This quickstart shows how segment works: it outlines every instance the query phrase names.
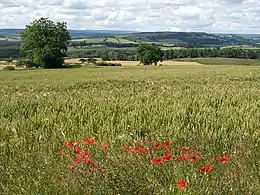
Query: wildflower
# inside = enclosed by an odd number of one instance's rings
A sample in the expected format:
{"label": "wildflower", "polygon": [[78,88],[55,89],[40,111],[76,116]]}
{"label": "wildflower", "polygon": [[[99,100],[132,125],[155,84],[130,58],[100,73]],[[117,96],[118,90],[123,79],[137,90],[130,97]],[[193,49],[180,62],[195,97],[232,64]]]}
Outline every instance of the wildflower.
{"label": "wildflower", "polygon": [[83,157],[79,156],[75,158],[74,161],[76,164],[79,164],[82,158]]}
{"label": "wildflower", "polygon": [[63,151],[59,151],[57,154],[61,156],[64,156],[65,154],[65,152]]}
{"label": "wildflower", "polygon": [[164,144],[163,148],[165,149],[163,150],[167,150],[171,145],[171,142],[167,141],[165,141]]}
{"label": "wildflower", "polygon": [[197,151],[194,151],[192,156],[189,156],[187,160],[191,163],[196,163],[198,159],[202,158],[204,156],[202,154]]}
{"label": "wildflower", "polygon": [[154,145],[157,150],[159,150],[161,145],[160,142],[156,142],[155,145]]}
{"label": "wildflower", "polygon": [[85,140],[84,143],[86,145],[91,145],[95,144],[96,141],[93,139],[88,139],[90,140]]}
{"label": "wildflower", "polygon": [[178,156],[178,160],[181,161],[189,159],[189,155],[185,154],[182,154]]}
{"label": "wildflower", "polygon": [[74,153],[79,153],[80,152],[80,148],[79,147],[75,147],[74,149]]}
{"label": "wildflower", "polygon": [[109,143],[107,141],[103,143],[103,148],[105,149],[109,147]]}
{"label": "wildflower", "polygon": [[221,165],[222,164],[223,164],[227,163],[230,159],[230,155],[224,155],[224,156],[220,158]]}
{"label": "wildflower", "polygon": [[129,146],[125,146],[122,148],[126,151],[129,151],[130,149],[130,147]]}
{"label": "wildflower", "polygon": [[136,145],[137,148],[144,148],[144,146],[143,145],[139,143],[139,144]]}
{"label": "wildflower", "polygon": [[147,154],[147,149],[139,149],[138,152],[138,154],[143,154],[143,155]]}
{"label": "wildflower", "polygon": [[88,170],[85,170],[84,173],[85,174],[87,175],[89,172]]}
{"label": "wildflower", "polygon": [[187,160],[191,163],[192,163],[192,164],[197,162],[197,158],[194,156],[190,157],[189,156]]}
{"label": "wildflower", "polygon": [[162,158],[153,158],[152,160],[152,164],[157,165],[158,165],[162,164],[163,160]]}
{"label": "wildflower", "polygon": [[211,173],[212,173],[212,169],[211,165],[208,165],[200,169],[202,172]]}
{"label": "wildflower", "polygon": [[178,188],[182,189],[186,189],[188,184],[189,183],[185,180],[179,180],[178,183]]}
{"label": "wildflower", "polygon": [[77,166],[71,165],[70,164],[69,169],[75,169],[76,167]]}
{"label": "wildflower", "polygon": [[67,141],[65,144],[67,148],[71,148],[72,146],[72,142],[71,141]]}
{"label": "wildflower", "polygon": [[80,145],[80,141],[76,141],[76,143],[75,141],[73,145],[75,146],[79,146]]}
{"label": "wildflower", "polygon": [[187,147],[181,146],[180,145],[179,150],[184,150],[182,151],[189,152],[190,151],[190,147]]}
{"label": "wildflower", "polygon": [[139,148],[137,147],[139,146],[134,146],[131,151],[133,154],[138,153]]}
{"label": "wildflower", "polygon": [[85,161],[85,164],[91,165],[92,163],[92,161],[90,157],[86,157],[88,158],[85,158],[84,163]]}
{"label": "wildflower", "polygon": [[194,151],[193,153],[195,159],[196,157],[196,160],[202,158],[203,156],[199,151]]}
{"label": "wildflower", "polygon": [[166,161],[172,160],[173,158],[173,157],[172,153],[168,152],[167,151],[163,157],[163,160]]}
{"label": "wildflower", "polygon": [[153,140],[150,138],[146,140],[147,145],[148,144],[152,143]]}

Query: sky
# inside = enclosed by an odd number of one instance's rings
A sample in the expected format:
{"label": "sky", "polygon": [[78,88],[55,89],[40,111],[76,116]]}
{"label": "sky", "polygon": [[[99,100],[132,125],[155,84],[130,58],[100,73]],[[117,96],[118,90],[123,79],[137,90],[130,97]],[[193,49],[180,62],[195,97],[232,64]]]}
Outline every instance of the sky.
{"label": "sky", "polygon": [[54,21],[66,21],[69,29],[96,30],[102,29],[109,30],[146,31],[181,31],[188,32],[192,31],[222,33],[260,33],[260,0],[36,0],[0,0],[0,28],[23,28],[32,21],[41,17],[45,17]]}

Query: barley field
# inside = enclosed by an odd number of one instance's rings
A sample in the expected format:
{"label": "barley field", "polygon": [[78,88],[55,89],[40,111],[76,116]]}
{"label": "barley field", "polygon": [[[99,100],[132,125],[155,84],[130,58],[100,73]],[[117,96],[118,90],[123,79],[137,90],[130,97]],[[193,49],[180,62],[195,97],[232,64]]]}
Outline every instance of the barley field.
{"label": "barley field", "polygon": [[111,67],[88,67],[76,69],[48,70],[32,70],[0,71],[0,194],[109,194],[113,195],[156,194],[225,195],[229,194],[240,195],[260,195],[260,68],[247,66],[173,65],[171,66],[143,67],[139,66]]}

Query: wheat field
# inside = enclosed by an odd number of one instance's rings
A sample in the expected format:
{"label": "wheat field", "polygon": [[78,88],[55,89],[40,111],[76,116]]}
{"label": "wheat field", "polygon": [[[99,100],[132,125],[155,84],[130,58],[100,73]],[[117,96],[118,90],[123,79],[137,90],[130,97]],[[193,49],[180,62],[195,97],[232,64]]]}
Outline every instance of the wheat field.
{"label": "wheat field", "polygon": [[[211,194],[260,194],[260,97],[260,69],[256,67],[236,66],[209,66],[184,64],[178,65],[150,67],[134,66],[112,67],[88,67],[76,69],[46,70],[32,70],[0,71],[0,194]],[[71,157],[84,149],[91,152],[94,159],[104,171],[102,175],[87,172],[83,175],[70,163],[75,163]],[[138,143],[141,148],[140,143],[145,144],[147,139],[156,141],[155,145],[139,151],[141,155],[128,154],[122,148]],[[203,153],[197,163],[185,161],[184,155],[191,156],[179,150],[180,146]],[[159,157],[164,154],[164,150],[157,150],[158,142],[167,144],[167,161],[163,165]],[[95,140],[95,146],[89,146],[85,139]],[[108,145],[103,150],[99,147],[105,140]],[[222,155],[229,155],[228,162],[224,161]],[[74,144],[69,145],[71,140]],[[69,147],[74,147],[74,151]]]}

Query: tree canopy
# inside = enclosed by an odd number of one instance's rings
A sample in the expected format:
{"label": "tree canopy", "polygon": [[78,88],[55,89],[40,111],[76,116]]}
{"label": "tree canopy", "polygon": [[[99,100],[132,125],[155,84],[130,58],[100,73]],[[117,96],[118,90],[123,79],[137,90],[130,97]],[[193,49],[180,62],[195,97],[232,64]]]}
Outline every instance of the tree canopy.
{"label": "tree canopy", "polygon": [[142,64],[146,65],[150,65],[155,64],[156,66],[159,61],[163,61],[163,53],[161,49],[159,47],[152,44],[145,43],[141,43],[138,48],[138,58]]}
{"label": "tree canopy", "polygon": [[59,22],[55,23],[47,18],[41,18],[34,21],[29,25],[27,25],[25,29],[21,34],[22,43],[21,46],[21,52],[27,56],[36,66],[46,68],[61,68],[64,62],[64,58],[66,55],[68,42],[71,38],[69,33],[65,22]]}

